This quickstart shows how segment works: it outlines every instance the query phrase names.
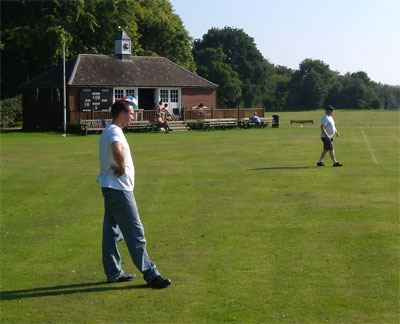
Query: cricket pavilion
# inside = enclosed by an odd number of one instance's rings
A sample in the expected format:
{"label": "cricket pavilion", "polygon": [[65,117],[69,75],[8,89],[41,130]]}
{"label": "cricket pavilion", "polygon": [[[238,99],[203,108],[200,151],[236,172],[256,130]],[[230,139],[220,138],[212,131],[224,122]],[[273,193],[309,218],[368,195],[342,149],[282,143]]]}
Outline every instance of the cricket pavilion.
{"label": "cricket pavilion", "polygon": [[[81,120],[100,119],[110,119],[110,107],[113,102],[125,96],[134,96],[138,102],[138,120],[153,120],[156,116],[155,106],[160,101],[167,103],[176,115],[183,119],[185,110],[196,106],[200,103],[212,110],[217,108],[217,85],[195,74],[167,59],[162,57],[131,56],[131,38],[122,30],[120,37],[115,42],[115,55],[110,56],[106,55],[80,54],[74,56],[65,63],[66,115],[66,122],[79,124]],[[64,88],[64,69],[62,64],[28,81],[21,85],[23,102],[23,129],[46,128],[57,128],[63,124],[64,114],[63,92]]]}

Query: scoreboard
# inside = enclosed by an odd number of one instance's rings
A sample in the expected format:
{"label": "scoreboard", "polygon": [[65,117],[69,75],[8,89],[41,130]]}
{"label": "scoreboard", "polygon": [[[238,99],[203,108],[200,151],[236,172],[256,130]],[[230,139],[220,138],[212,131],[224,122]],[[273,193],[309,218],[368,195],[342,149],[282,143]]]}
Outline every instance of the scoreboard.
{"label": "scoreboard", "polygon": [[89,88],[81,88],[79,94],[79,101],[80,111],[86,112],[91,111],[109,111],[110,108],[113,102],[113,88],[108,88],[93,87]]}

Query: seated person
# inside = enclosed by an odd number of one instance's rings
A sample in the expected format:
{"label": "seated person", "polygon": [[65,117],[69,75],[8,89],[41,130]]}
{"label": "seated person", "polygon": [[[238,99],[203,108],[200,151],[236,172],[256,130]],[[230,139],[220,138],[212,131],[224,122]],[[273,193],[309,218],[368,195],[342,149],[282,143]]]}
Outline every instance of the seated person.
{"label": "seated person", "polygon": [[162,113],[163,104],[162,101],[159,101],[157,105],[156,106],[157,113]]}
{"label": "seated person", "polygon": [[209,109],[201,103],[198,104],[200,105],[192,107],[192,110],[197,111],[197,117],[200,117],[204,119],[206,117],[206,113],[205,110]]}
{"label": "seated person", "polygon": [[250,121],[254,123],[259,127],[265,127],[265,122],[262,121],[258,115],[257,112],[254,112],[254,114],[250,119]]}
{"label": "seated person", "polygon": [[161,113],[157,113],[157,117],[156,120],[157,126],[159,129],[163,128],[167,134],[170,130],[171,130],[168,125],[168,122],[162,118],[162,117]]}
{"label": "seated person", "polygon": [[170,118],[173,120],[177,120],[177,117],[171,112],[170,108],[169,108],[167,103],[165,103],[163,109],[163,110],[166,114],[167,118],[169,117]]}

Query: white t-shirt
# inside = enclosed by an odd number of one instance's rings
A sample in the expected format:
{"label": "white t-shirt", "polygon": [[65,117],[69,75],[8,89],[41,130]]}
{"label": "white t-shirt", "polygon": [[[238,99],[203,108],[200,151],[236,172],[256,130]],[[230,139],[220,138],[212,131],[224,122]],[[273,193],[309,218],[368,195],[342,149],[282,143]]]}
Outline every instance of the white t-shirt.
{"label": "white t-shirt", "polygon": [[[330,138],[334,137],[336,129],[335,127],[335,123],[333,117],[328,115],[329,114],[326,114],[322,117],[321,122],[321,126],[322,124],[325,128]],[[326,137],[325,135],[321,130],[321,137]]]}
{"label": "white t-shirt", "polygon": [[[102,187],[116,189],[116,190],[133,191],[134,187],[134,167],[129,145],[125,137],[121,128],[114,124],[107,125],[100,138],[99,145],[100,173],[98,177],[98,181]],[[124,146],[125,169],[125,174],[119,177],[115,176],[114,171],[111,167],[116,165],[112,150],[111,144],[116,141],[120,142]]]}

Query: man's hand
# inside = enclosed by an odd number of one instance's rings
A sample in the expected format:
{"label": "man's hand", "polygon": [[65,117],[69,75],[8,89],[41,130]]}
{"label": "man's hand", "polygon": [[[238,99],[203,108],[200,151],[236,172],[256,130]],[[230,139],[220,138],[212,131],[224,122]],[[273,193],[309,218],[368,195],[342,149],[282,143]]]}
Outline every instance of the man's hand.
{"label": "man's hand", "polygon": [[111,169],[113,169],[116,176],[119,177],[125,174],[125,168],[124,153],[124,149],[123,145],[119,142],[114,142],[111,144],[114,160],[116,161],[117,165],[111,166]]}
{"label": "man's hand", "polygon": [[114,176],[115,174],[118,178],[119,177],[125,174],[125,166],[121,166],[117,165],[119,166],[112,166],[111,169],[114,170]]}
{"label": "man's hand", "polygon": [[331,138],[329,136],[327,131],[326,130],[325,126],[321,124],[320,128],[322,132],[329,141],[331,141]]}

